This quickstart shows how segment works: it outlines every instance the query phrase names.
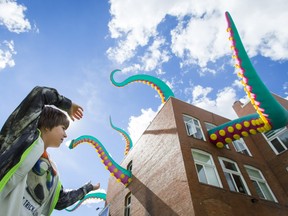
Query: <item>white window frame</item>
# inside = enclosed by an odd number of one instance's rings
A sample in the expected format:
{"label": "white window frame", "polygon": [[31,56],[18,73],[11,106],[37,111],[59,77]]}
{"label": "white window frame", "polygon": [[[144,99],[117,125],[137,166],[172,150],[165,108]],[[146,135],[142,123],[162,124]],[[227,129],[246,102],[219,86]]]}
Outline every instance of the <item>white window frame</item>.
{"label": "white window frame", "polygon": [[[183,115],[183,118],[185,126],[188,136],[192,136],[197,139],[206,141],[206,139],[204,135],[200,121],[197,119],[188,115]],[[200,138],[196,137],[197,132],[201,133],[202,137],[203,138]],[[194,121],[196,121],[198,125],[196,125]],[[189,119],[184,119],[187,118]]]}
{"label": "white window frame", "polygon": [[[262,134],[269,144],[272,149],[275,153],[277,155],[284,152],[288,150],[288,148],[279,137],[280,136],[285,133],[288,133],[288,130],[286,126],[285,127],[275,130],[271,130],[265,133],[262,133]],[[284,150],[280,152],[279,152],[273,144],[272,141],[275,140],[276,138],[278,142],[279,142],[281,146]],[[275,134],[272,134],[274,135],[268,137],[267,135],[272,133],[275,132]]]}
{"label": "white window frame", "polygon": [[[191,149],[192,155],[195,165],[199,182],[217,187],[222,188],[223,188],[222,183],[218,174],[214,161],[212,157],[209,153],[199,150],[195,149]],[[204,161],[198,160],[194,157],[193,152],[198,153],[203,155],[208,156],[211,163],[211,164],[203,162]],[[207,182],[203,182],[200,178],[199,173],[197,167],[197,165],[202,166],[202,167],[204,171],[205,178]],[[207,174],[208,173],[207,169],[211,169],[215,172],[212,173],[215,174],[214,179],[213,178],[214,182],[216,180],[218,184],[213,184],[213,180],[212,182],[211,177],[209,178]]]}
{"label": "white window frame", "polygon": [[132,173],[132,169],[133,165],[132,160],[128,163],[127,168],[127,170],[131,171]]}
{"label": "white window frame", "polygon": [[[276,202],[278,202],[270,187],[267,182],[262,173],[260,170],[254,167],[246,165],[244,165],[244,166],[249,177],[253,184],[255,183],[257,184],[257,188],[254,184],[255,189],[258,194],[259,198]],[[249,169],[255,171],[259,174],[260,177],[261,178],[250,175],[249,171],[248,171]],[[261,188],[261,183],[265,185],[266,188],[270,194],[268,195],[270,195],[272,199],[269,198],[265,192],[264,193],[262,186]],[[258,190],[260,190],[261,194],[258,193]]]}
{"label": "white window frame", "polygon": [[[251,194],[248,187],[236,162],[233,161],[229,159],[221,157],[219,157],[219,159],[222,169],[224,173],[224,175],[228,184],[230,191],[238,192],[241,193],[251,195]],[[236,176],[238,176],[239,177],[243,187],[243,191],[240,191],[237,185],[237,183],[234,178]],[[237,170],[232,170],[225,167],[224,161],[230,163],[232,163],[236,169]],[[234,190],[232,189],[230,184],[229,183],[229,182],[233,184],[232,187],[233,185]],[[229,180],[227,179],[227,175],[229,176]],[[230,180],[232,181],[229,181]]]}
{"label": "white window frame", "polygon": [[132,200],[131,192],[130,192],[126,195],[125,200],[125,207],[124,216],[131,216],[131,198]]}
{"label": "white window frame", "polygon": [[252,155],[245,142],[243,139],[244,138],[239,138],[241,139],[235,140],[232,142],[234,147],[237,152],[245,155],[252,156]]}

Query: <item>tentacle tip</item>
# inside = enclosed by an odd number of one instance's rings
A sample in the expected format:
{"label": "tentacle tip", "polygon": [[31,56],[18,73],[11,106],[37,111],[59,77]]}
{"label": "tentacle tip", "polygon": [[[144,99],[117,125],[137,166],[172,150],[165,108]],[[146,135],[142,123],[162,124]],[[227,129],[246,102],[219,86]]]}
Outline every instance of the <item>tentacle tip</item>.
{"label": "tentacle tip", "polygon": [[75,145],[75,140],[72,140],[68,146],[69,149],[73,149],[75,147],[74,143]]}

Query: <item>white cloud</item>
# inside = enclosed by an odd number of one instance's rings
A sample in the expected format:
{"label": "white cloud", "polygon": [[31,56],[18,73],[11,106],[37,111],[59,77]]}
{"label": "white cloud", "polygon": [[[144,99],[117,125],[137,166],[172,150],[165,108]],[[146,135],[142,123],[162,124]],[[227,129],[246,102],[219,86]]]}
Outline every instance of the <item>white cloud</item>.
{"label": "white cloud", "polygon": [[234,119],[237,117],[233,109],[232,108],[233,103],[237,100],[236,93],[234,89],[230,87],[226,87],[223,89],[219,90],[217,94],[215,99],[211,99],[208,95],[214,90],[210,87],[205,87],[198,85],[193,88],[189,89],[192,91],[192,101],[188,101],[192,104],[201,108],[217,114],[223,116],[227,118]]}
{"label": "white cloud", "polygon": [[142,68],[140,64],[133,64],[128,67],[123,68],[122,71],[125,75],[125,73],[133,72],[137,72],[142,70]]}
{"label": "white cloud", "polygon": [[129,119],[128,127],[128,131],[132,140],[133,140],[133,143],[137,143],[136,142],[147,128],[158,112],[162,106],[163,105],[161,105],[156,112],[149,108],[145,110],[146,109],[141,109],[141,114],[138,116],[131,116]]}
{"label": "white cloud", "polygon": [[199,100],[199,99],[201,95],[203,99],[204,96],[206,98],[209,93],[213,90],[211,87],[203,88],[202,86],[198,85],[196,86],[195,86],[192,92],[192,97],[194,102]]}
{"label": "white cloud", "polygon": [[160,47],[165,44],[165,39],[163,38],[156,38],[153,42],[153,44],[149,47],[148,47],[147,51],[141,59],[142,64],[143,62],[144,71],[150,71],[155,70],[156,67],[160,64],[165,63],[163,62],[168,62],[170,58],[167,50],[160,51]]}
{"label": "white cloud", "polygon": [[[22,5],[16,4],[18,3],[14,0],[0,0],[0,26],[4,26],[11,32],[13,32],[19,34],[19,33],[29,31],[31,28],[29,21],[25,18],[24,12],[26,11],[26,7]],[[13,67],[15,66],[15,62],[12,56],[16,54],[16,52],[14,49],[14,43],[11,39],[11,41],[4,40],[6,41],[1,42],[0,40],[0,70],[1,70],[7,67]]]}
{"label": "white cloud", "polygon": [[0,70],[1,70],[7,67],[13,67],[15,64],[13,57],[16,53],[16,51],[14,49],[14,42],[12,41],[5,41],[2,43],[0,43]]}
{"label": "white cloud", "polygon": [[232,85],[233,86],[238,87],[236,88],[243,89],[244,88],[242,84],[240,79],[236,79],[236,81],[235,79]]}
{"label": "white cloud", "polygon": [[185,65],[190,64],[196,64],[201,67],[205,67],[209,61],[214,62],[219,58],[227,54],[229,50],[229,47],[226,40],[223,40],[223,38],[227,38],[225,34],[227,34],[225,31],[225,24],[223,19],[224,17],[217,14],[212,16],[212,15],[205,18],[200,18],[196,19],[192,17],[191,18],[188,23],[184,25],[183,21],[179,23],[177,27],[171,31],[172,38],[172,42],[171,47],[174,54],[178,57],[182,59]]}
{"label": "white cloud", "polygon": [[284,94],[287,95],[285,98],[287,101],[288,99],[288,82],[286,82],[283,84],[283,88],[285,92]]}
{"label": "white cloud", "polygon": [[17,33],[25,32],[30,30],[31,26],[29,22],[25,17],[24,12],[26,11],[26,7],[17,3],[15,0],[0,0],[0,25],[4,25],[9,31]]}
{"label": "white cloud", "polygon": [[165,74],[161,67],[162,64],[169,61],[171,57],[170,56],[169,51],[161,47],[165,46],[165,39],[163,38],[155,38],[151,46],[149,46],[143,55],[138,57],[140,63],[133,64],[127,67],[125,67],[122,71],[125,73],[130,72],[147,71],[145,72],[154,71],[155,69],[156,74],[161,75]]}
{"label": "white cloud", "polygon": [[116,47],[110,47],[107,52],[109,57],[115,60],[119,63],[123,63],[123,62],[132,58],[136,53],[136,49],[140,46],[144,46],[148,44],[149,38],[157,35],[157,31],[156,29],[160,22],[164,19],[167,12],[171,6],[180,3],[180,1],[175,2],[170,0],[165,2],[164,4],[151,0],[143,1],[140,0],[130,1],[125,0],[120,2],[115,0],[110,1],[111,6],[110,11],[112,19],[109,23],[109,29],[111,34],[111,38],[119,39],[118,43]]}
{"label": "white cloud", "polygon": [[[116,47],[110,47],[107,52],[110,58],[115,60],[121,64],[144,52],[138,48],[149,49],[148,44],[152,41],[159,37],[164,38],[169,44],[170,49],[166,50],[169,55],[173,54],[181,59],[181,65],[187,65],[196,64],[201,67],[205,68],[209,62],[213,63],[218,59],[226,55],[231,55],[230,46],[226,29],[227,25],[224,15],[225,11],[229,11],[234,20],[247,51],[250,57],[260,54],[275,60],[288,60],[288,29],[284,27],[288,18],[287,2],[284,0],[277,0],[272,2],[269,0],[264,0],[260,3],[246,0],[240,1],[230,1],[228,2],[224,0],[212,1],[205,0],[201,1],[192,1],[182,0],[157,2],[152,0],[148,0],[144,2],[139,0],[132,1],[128,0],[119,1],[111,0],[111,8],[110,12],[112,16],[109,26],[111,37],[115,39],[117,44]],[[175,17],[177,21],[177,25],[169,29],[171,36],[171,41],[168,40],[168,35],[164,35],[157,29],[160,24],[165,24],[165,20],[167,15]],[[201,72],[210,72],[215,73],[214,71],[205,70]],[[162,47],[158,47],[160,53]],[[143,64],[148,63],[144,60]]]}

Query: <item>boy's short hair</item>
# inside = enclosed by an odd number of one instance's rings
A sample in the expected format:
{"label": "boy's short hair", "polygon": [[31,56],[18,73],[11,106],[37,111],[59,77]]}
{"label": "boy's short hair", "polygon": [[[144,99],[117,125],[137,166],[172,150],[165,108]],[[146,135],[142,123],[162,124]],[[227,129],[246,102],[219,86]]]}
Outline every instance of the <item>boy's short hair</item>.
{"label": "boy's short hair", "polygon": [[65,113],[64,113],[58,109],[54,108],[50,106],[45,106],[42,111],[38,123],[38,128],[47,128],[50,130],[55,127],[62,125],[67,129],[69,126],[69,120]]}

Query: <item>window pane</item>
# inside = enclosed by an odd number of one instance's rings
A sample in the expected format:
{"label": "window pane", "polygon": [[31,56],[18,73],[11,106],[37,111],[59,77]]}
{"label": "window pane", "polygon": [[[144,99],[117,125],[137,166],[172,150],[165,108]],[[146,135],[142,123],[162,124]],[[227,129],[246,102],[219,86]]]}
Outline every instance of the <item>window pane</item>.
{"label": "window pane", "polygon": [[237,152],[239,152],[246,149],[243,143],[241,143],[243,142],[239,140],[235,140],[234,142],[233,140],[233,143]]}
{"label": "window pane", "polygon": [[183,115],[183,119],[185,123],[186,122],[191,121],[191,117],[190,117]]}
{"label": "window pane", "polygon": [[195,138],[199,139],[203,139],[203,137],[202,132],[200,128],[196,128],[196,132],[197,131],[194,135]]}
{"label": "window pane", "polygon": [[206,173],[209,184],[220,187],[217,177],[216,173],[214,169],[215,168],[210,167],[206,167]]}
{"label": "window pane", "polygon": [[200,161],[205,163],[208,164],[212,165],[212,161],[210,160],[210,156],[206,155],[193,151],[192,153],[194,158],[194,160]]}
{"label": "window pane", "polygon": [[193,133],[191,133],[192,131],[191,126],[192,125],[186,122],[185,123],[186,128],[189,136],[190,135]]}
{"label": "window pane", "polygon": [[283,130],[285,127],[282,128],[274,130],[270,130],[270,131],[264,133],[264,134],[268,139],[275,135],[279,132]]}
{"label": "window pane", "polygon": [[269,188],[268,187],[265,183],[259,182],[259,184],[266,198],[267,199],[273,201],[275,201],[271,193],[270,192]]}
{"label": "window pane", "polygon": [[248,155],[250,155],[247,149],[244,150],[240,152],[243,154],[246,155],[250,156]]}
{"label": "window pane", "polygon": [[247,194],[246,188],[245,187],[240,176],[233,174],[232,175],[234,180],[237,186],[239,192]]}
{"label": "window pane", "polygon": [[126,208],[125,209],[125,216],[130,216],[130,208],[128,207]]}
{"label": "window pane", "polygon": [[200,182],[208,184],[206,183],[208,183],[207,180],[206,175],[205,177],[205,172],[204,167],[198,164],[196,164],[197,171],[198,173],[198,177]]}
{"label": "window pane", "polygon": [[132,171],[132,161],[130,161],[127,166],[127,170]]}
{"label": "window pane", "polygon": [[217,126],[211,123],[205,122],[205,124],[207,131],[208,131],[216,127]]}
{"label": "window pane", "polygon": [[271,130],[269,131],[264,133],[265,135],[268,139],[277,133],[277,131],[275,130]]}
{"label": "window pane", "polygon": [[193,119],[193,121],[196,127],[197,125],[199,128],[199,121],[197,119]]}
{"label": "window pane", "polygon": [[259,171],[252,169],[251,169],[247,167],[246,166],[246,171],[247,171],[251,179],[251,177],[252,177],[260,179],[263,179],[260,173],[259,172]]}
{"label": "window pane", "polygon": [[252,182],[254,186],[259,197],[265,199],[265,197],[260,188],[260,187],[257,182],[252,180]]}
{"label": "window pane", "polygon": [[191,122],[187,122],[185,123],[188,134],[188,135],[192,135],[196,133],[196,129],[195,125]]}
{"label": "window pane", "polygon": [[227,161],[223,160],[223,163],[226,169],[229,169],[234,171],[238,171],[234,163],[231,163]]}
{"label": "window pane", "polygon": [[226,178],[228,185],[229,185],[229,189],[232,191],[237,192],[236,187],[235,187],[232,179],[229,173],[224,172],[224,174]]}
{"label": "window pane", "polygon": [[246,145],[243,139],[242,138],[238,140],[234,140],[233,143],[234,146],[237,152],[250,156],[250,154]]}
{"label": "window pane", "polygon": [[279,136],[279,138],[286,147],[287,149],[288,147],[288,132],[287,131],[285,132]]}
{"label": "window pane", "polygon": [[279,154],[280,153],[282,152],[285,151],[285,149],[281,144],[277,138],[276,138],[271,141],[271,142]]}

